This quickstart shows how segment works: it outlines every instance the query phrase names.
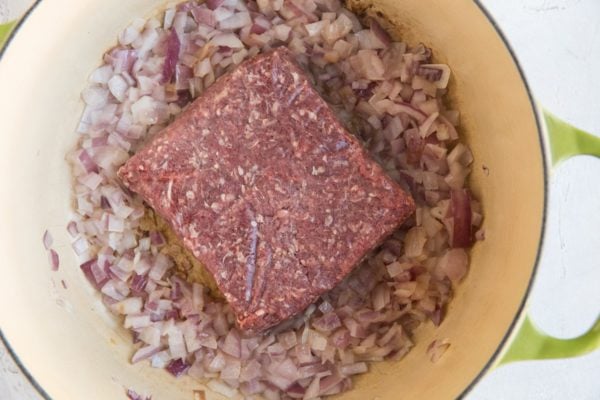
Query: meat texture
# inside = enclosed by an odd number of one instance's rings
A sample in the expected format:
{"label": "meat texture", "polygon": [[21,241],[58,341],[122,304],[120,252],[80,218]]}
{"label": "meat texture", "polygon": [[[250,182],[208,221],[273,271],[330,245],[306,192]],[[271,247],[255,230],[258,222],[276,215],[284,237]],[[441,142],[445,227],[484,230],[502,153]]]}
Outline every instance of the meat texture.
{"label": "meat texture", "polygon": [[295,62],[287,49],[280,48],[250,59],[216,81],[173,122],[133,156],[118,172],[127,187],[141,195],[146,202],[170,223],[183,242],[214,276],[217,284],[234,311],[240,328],[255,332],[264,330],[300,312],[343,279],[366,254],[397,228],[414,210],[413,200],[371,159],[357,139],[348,132],[312,86],[306,74]]}

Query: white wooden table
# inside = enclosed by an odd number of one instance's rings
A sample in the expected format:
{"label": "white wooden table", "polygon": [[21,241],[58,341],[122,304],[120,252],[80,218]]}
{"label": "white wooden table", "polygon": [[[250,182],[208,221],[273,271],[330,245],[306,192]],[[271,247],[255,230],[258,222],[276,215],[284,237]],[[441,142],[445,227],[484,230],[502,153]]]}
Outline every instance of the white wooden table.
{"label": "white wooden table", "polygon": [[[600,0],[482,0],[508,37],[524,69],[536,98],[547,108],[568,121],[592,133],[600,134]],[[585,157],[568,161],[556,168],[551,177],[551,198],[545,250],[541,261],[539,277],[532,293],[531,308],[533,319],[545,331],[558,337],[574,337],[586,331],[600,313],[600,195],[600,160]],[[600,398],[600,350],[587,356],[575,359],[538,362],[526,362],[505,366],[486,376],[469,396],[469,400],[488,400],[517,399],[540,400],[561,399],[594,400]],[[0,344],[0,400],[39,400],[40,398],[14,364],[4,348]],[[32,0],[0,0],[0,21],[19,15]]]}

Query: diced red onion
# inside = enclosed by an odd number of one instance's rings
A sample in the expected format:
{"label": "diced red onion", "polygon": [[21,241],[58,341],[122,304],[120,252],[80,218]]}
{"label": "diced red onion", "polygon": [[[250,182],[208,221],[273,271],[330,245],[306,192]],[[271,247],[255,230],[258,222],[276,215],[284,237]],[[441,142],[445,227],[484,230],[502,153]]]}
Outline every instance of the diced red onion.
{"label": "diced red onion", "polygon": [[437,88],[441,89],[445,89],[447,87],[450,77],[451,71],[449,67],[445,64],[424,64],[419,67],[418,73],[424,76],[433,82]]}
{"label": "diced red onion", "polygon": [[439,114],[438,112],[435,112],[430,115],[427,118],[421,125],[419,128],[420,135],[424,138],[430,134],[430,130],[437,118],[438,118]]}
{"label": "diced red onion", "polygon": [[127,281],[131,275],[131,273],[132,272],[123,270],[123,269],[113,265],[113,266],[109,267],[110,274],[118,279],[122,281]]}
{"label": "diced red onion", "polygon": [[102,107],[107,104],[108,98],[108,91],[102,87],[96,86],[91,86],[82,92],[82,97],[85,103],[92,108],[97,109]]}
{"label": "diced red onion", "polygon": [[183,334],[179,328],[180,327],[172,327],[168,334],[168,339],[169,351],[173,359],[181,359],[186,357],[187,355],[186,347],[185,346]]}
{"label": "diced red onion", "polygon": [[57,271],[59,267],[59,256],[57,252],[53,249],[49,249],[48,251],[48,255],[49,261],[52,271]]}
{"label": "diced red onion", "polygon": [[338,373],[331,375],[324,378],[320,380],[319,394],[321,395],[327,393],[340,383],[341,383],[343,379]]}
{"label": "diced red onion", "polygon": [[207,7],[211,10],[215,10],[216,9],[223,4],[224,0],[207,0],[205,3]]}
{"label": "diced red onion", "polygon": [[210,43],[214,46],[223,46],[228,47],[234,49],[243,48],[244,46],[242,42],[238,38],[235,34],[231,33],[222,33],[216,35],[211,39]]}
{"label": "diced red onion", "polygon": [[421,111],[415,108],[409,104],[396,102],[388,108],[388,112],[393,115],[397,115],[400,113],[404,113],[415,119],[422,124],[426,120],[427,116]]}
{"label": "diced red onion", "polygon": [[82,149],[80,153],[79,154],[78,159],[81,164],[81,165],[88,173],[93,172],[98,172],[98,167],[86,149]]}
{"label": "diced red onion", "polygon": [[[160,37],[156,28],[154,27],[146,26],[139,39],[138,46],[136,50],[139,57],[143,59],[146,59],[149,52],[156,47],[160,40]],[[136,45],[137,41],[133,44]]]}
{"label": "diced red onion", "polygon": [[485,240],[485,228],[482,227],[482,228],[478,230],[475,234],[476,241],[477,240],[481,241]]}
{"label": "diced red onion", "polygon": [[311,330],[309,333],[308,341],[312,349],[318,351],[324,351],[327,345],[327,339],[321,334]]}
{"label": "diced red onion", "polygon": [[172,360],[168,351],[164,350],[158,352],[151,357],[151,366],[155,368],[166,368],[170,362]]}
{"label": "diced red onion", "polygon": [[227,7],[219,7],[213,11],[213,15],[214,15],[216,21],[219,22],[223,21],[229,18],[234,15],[235,11]]}
{"label": "diced red onion", "polygon": [[182,359],[177,359],[172,361],[166,366],[166,370],[176,377],[179,377],[186,372],[189,367]]}
{"label": "diced red onion", "polygon": [[241,344],[239,334],[234,330],[230,330],[226,336],[222,348],[223,352],[231,356],[236,358],[240,358],[241,354]]}
{"label": "diced red onion", "polygon": [[132,314],[141,312],[142,307],[143,303],[142,299],[138,297],[130,297],[132,298],[127,298],[113,305],[113,310],[121,314]]}
{"label": "diced red onion", "polygon": [[245,382],[257,380],[262,377],[263,374],[261,370],[262,368],[259,362],[255,360],[251,360],[243,366],[240,375],[240,380]]}
{"label": "diced red onion", "polygon": [[[107,53],[104,65],[90,76],[90,88],[82,95],[87,104],[78,130],[83,136],[77,151],[73,152],[77,214],[68,226],[86,278],[103,293],[102,300],[114,312],[124,314],[124,326],[134,330],[134,341],[148,345],[135,352],[133,362],[149,358],[153,367],[170,369],[175,376],[186,373],[199,379],[209,378],[209,389],[229,397],[238,396],[237,387],[244,396],[311,398],[331,395],[351,388],[350,376],[367,372],[367,361],[402,357],[412,346],[409,336],[418,323],[428,318],[438,325],[451,294],[451,283],[457,283],[467,273],[468,257],[463,248],[448,249],[461,242],[461,218],[469,218],[469,233],[481,225],[482,213],[478,203],[457,201],[457,191],[463,191],[473,154],[457,140],[458,113],[446,109],[442,99],[449,75],[447,67],[428,63],[432,54],[425,46],[407,47],[405,43],[394,42],[374,19],[365,30],[356,17],[334,0],[260,0],[255,4],[237,0],[210,0],[206,3],[188,2],[168,9],[160,19],[134,20],[119,37],[120,45]],[[143,232],[138,228],[145,209],[138,196],[117,186],[115,172],[139,146],[163,127],[222,74],[251,56],[279,45],[287,45],[297,56],[298,62],[313,73],[316,86],[339,113],[341,120],[353,127],[391,177],[412,193],[418,208],[415,218],[365,260],[353,275],[296,318],[285,323],[266,336],[240,335],[234,324],[234,315],[228,305],[204,296],[204,287],[184,281],[174,273],[172,260],[159,252],[167,241],[159,231]]]}
{"label": "diced red onion", "polygon": [[293,380],[287,378],[283,376],[272,373],[268,375],[268,382],[272,385],[276,387],[280,390],[285,391],[293,384]]}
{"label": "diced red onion", "polygon": [[404,245],[405,251],[406,256],[413,258],[419,257],[423,253],[423,249],[427,239],[426,231],[421,227],[415,227],[410,229],[405,237]]}
{"label": "diced red onion", "polygon": [[165,244],[166,242],[161,232],[157,231],[152,231],[150,234],[150,238],[152,245],[157,246],[161,246]]}
{"label": "diced red onion", "polygon": [[211,361],[208,366],[209,370],[213,372],[219,372],[223,369],[226,364],[226,359],[223,353],[219,352],[215,355],[215,356]]}
{"label": "diced red onion", "polygon": [[[111,299],[117,301],[113,305],[119,302],[127,299],[127,291],[120,285],[122,282],[115,279],[110,279],[101,287],[101,292]],[[131,306],[135,307],[137,301],[130,303],[125,303],[121,308],[124,312],[125,308]],[[116,311],[118,309],[112,309]]]}
{"label": "diced red onion", "polygon": [[93,272],[92,270],[92,266],[97,265],[95,259],[86,262],[80,265],[80,267],[84,273],[84,274],[88,280],[96,289],[100,289],[108,279],[106,276],[106,280],[102,282],[97,282]]}
{"label": "diced red onion", "polygon": [[163,21],[163,29],[168,30],[172,27],[175,15],[176,15],[176,9],[172,8],[167,8],[169,9],[165,10]]}
{"label": "diced red onion", "polygon": [[326,21],[319,21],[314,23],[306,24],[304,26],[307,31],[309,36],[315,36],[320,35],[326,23]]}
{"label": "diced red onion", "polygon": [[225,365],[220,374],[221,379],[226,380],[232,380],[236,381],[239,379],[241,370],[241,364],[240,360],[228,359]]}
{"label": "diced red onion", "polygon": [[102,182],[103,178],[102,176],[94,172],[91,172],[85,175],[81,176],[80,175],[79,181],[86,186],[91,190],[93,190],[97,189]]}
{"label": "diced red onion", "polygon": [[[373,80],[381,80],[385,71],[385,68],[381,59],[376,51],[372,49],[361,49],[356,55],[349,58],[348,60],[353,69],[362,77]],[[370,31],[365,31],[367,32],[371,35]]]}
{"label": "diced red onion", "polygon": [[392,42],[392,40],[388,32],[383,29],[376,19],[372,18],[370,20],[370,29],[373,33],[376,38],[385,46],[383,47],[389,47]]}
{"label": "diced red onion", "polygon": [[135,352],[131,360],[131,362],[135,364],[136,363],[149,358],[161,351],[161,348],[158,346],[150,346],[150,345],[141,348]]}
{"label": "diced red onion", "polygon": [[192,288],[192,301],[193,307],[197,310],[202,310],[204,305],[203,291],[203,287],[197,283],[193,283]]}
{"label": "diced red onion", "polygon": [[159,347],[161,340],[161,332],[159,328],[155,325],[150,325],[141,330],[139,335],[139,339],[151,346]]}
{"label": "diced red onion", "polygon": [[90,83],[106,84],[113,75],[114,73],[113,68],[109,65],[103,65],[92,72],[89,79]]}
{"label": "diced red onion", "polygon": [[151,400],[152,398],[152,396],[143,396],[139,394],[132,389],[128,389],[126,393],[128,399],[133,400]]}
{"label": "diced red onion", "polygon": [[149,273],[150,278],[154,280],[160,280],[166,272],[170,267],[170,263],[169,259],[165,255],[159,254],[156,258],[153,266]]}
{"label": "diced red onion", "polygon": [[77,236],[79,232],[77,227],[77,223],[74,221],[70,221],[67,226],[67,230],[70,236],[73,238]]}
{"label": "diced red onion", "polygon": [[72,247],[77,255],[81,255],[88,251],[89,247],[89,244],[87,240],[83,237],[79,237],[72,243]]}
{"label": "diced red onion", "polygon": [[192,14],[197,23],[205,25],[211,27],[215,27],[217,23],[214,15],[212,10],[206,8],[201,6],[197,7],[193,7],[191,11]]}
{"label": "diced red onion", "polygon": [[251,26],[250,31],[250,33],[257,34],[261,34],[265,32],[271,28],[271,23],[267,18],[263,18],[259,17],[255,18],[254,22]]}
{"label": "diced red onion", "polygon": [[274,31],[276,39],[282,41],[287,41],[289,37],[291,29],[288,25],[277,25],[274,27]]}
{"label": "diced red onion", "polygon": [[137,54],[136,50],[116,49],[110,53],[111,62],[114,72],[117,74],[124,72],[128,72],[130,73],[134,64],[137,59]]}
{"label": "diced red onion", "polygon": [[373,30],[369,29],[365,29],[356,33],[355,37],[358,39],[360,49],[376,50],[379,49],[383,49],[387,46],[385,42],[378,36],[376,34]]}
{"label": "diced red onion", "polygon": [[50,250],[52,246],[53,242],[53,240],[52,236],[48,230],[46,230],[43,235],[43,243],[46,250]]}
{"label": "diced red onion", "polygon": [[441,358],[450,346],[450,343],[448,339],[444,339],[440,340],[436,340],[432,341],[428,347],[427,352],[429,356],[432,363],[437,363]]}
{"label": "diced red onion", "polygon": [[167,45],[166,55],[164,63],[162,72],[161,83],[165,83],[170,82],[175,72],[176,67],[179,59],[179,55],[181,47],[181,43],[177,33],[173,28],[169,34],[167,38]]}
{"label": "diced red onion", "polygon": [[359,362],[354,364],[346,365],[340,367],[340,373],[347,376],[350,375],[359,374],[367,372],[368,370],[367,364],[363,362]]}
{"label": "diced red onion", "polygon": [[469,166],[473,161],[473,157],[471,151],[464,145],[458,142],[450,152],[447,157],[447,161],[450,165],[450,163],[459,163],[465,167]]}
{"label": "diced red onion", "polygon": [[468,264],[468,255],[464,249],[458,248],[454,249],[450,249],[439,259],[436,267],[440,274],[447,277],[455,284],[461,281],[467,272]]}
{"label": "diced red onion", "polygon": [[[222,30],[236,30],[241,28],[253,24],[249,12],[239,12],[234,14],[230,17],[219,22],[219,28]],[[252,33],[258,33],[257,31]]]}
{"label": "diced red onion", "polygon": [[217,343],[216,336],[214,332],[211,332],[211,334],[199,334],[199,340],[202,345],[203,346],[207,348],[214,349],[218,348],[217,347]]}
{"label": "diced red onion", "polygon": [[278,341],[285,350],[288,350],[292,348],[297,344],[297,340],[296,333],[292,331],[288,331],[283,333],[278,336]]}
{"label": "diced red onion", "polygon": [[335,312],[330,312],[314,320],[313,321],[313,327],[318,330],[322,332],[330,332],[336,329],[341,326],[341,322],[339,318]]}
{"label": "diced red onion", "polygon": [[114,75],[108,82],[108,87],[111,93],[119,102],[123,102],[126,97],[126,93],[129,87],[129,85],[123,77],[119,75]]}
{"label": "diced red onion", "polygon": [[466,189],[459,190],[451,190],[451,209],[453,220],[453,224],[452,247],[468,247],[472,244],[471,205],[470,195]]}
{"label": "diced red onion", "polygon": [[138,329],[143,328],[149,326],[152,322],[149,315],[127,315],[124,321],[124,327],[127,328]]}

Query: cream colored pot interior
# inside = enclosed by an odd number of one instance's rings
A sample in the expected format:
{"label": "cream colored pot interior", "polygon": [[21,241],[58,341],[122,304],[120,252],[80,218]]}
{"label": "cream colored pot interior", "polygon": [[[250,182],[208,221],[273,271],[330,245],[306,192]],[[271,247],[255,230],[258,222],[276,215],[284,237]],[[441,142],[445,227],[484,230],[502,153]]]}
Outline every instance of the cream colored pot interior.
{"label": "cream colored pot interior", "polygon": [[[101,61],[102,52],[116,42],[116,36],[135,16],[149,17],[167,3],[160,0],[111,0],[93,1],[43,0],[31,14],[8,47],[0,64],[0,105],[2,125],[0,132],[0,254],[2,274],[0,281],[0,328],[23,364],[53,400],[77,399],[100,400],[124,398],[124,388],[133,388],[142,393],[153,394],[153,399],[193,400],[192,389],[200,389],[202,384],[186,378],[176,379],[143,363],[130,366],[131,338],[108,313],[76,264],[65,229],[70,207],[70,177],[64,155],[77,141],[75,129],[83,107],[79,95],[89,74]],[[350,2],[359,9],[382,13],[394,25],[397,36],[413,43],[420,41],[432,47],[439,61],[447,62],[453,70],[452,97],[462,115],[462,130],[467,136],[476,157],[472,179],[473,190],[482,200],[485,211],[486,240],[473,248],[471,272],[457,294],[440,329],[434,331],[430,324],[418,332],[415,349],[402,361],[376,364],[368,375],[358,378],[356,388],[344,397],[350,399],[443,399],[456,397],[479,375],[506,335],[524,299],[536,259],[544,208],[543,160],[533,110],[519,72],[495,29],[477,5],[472,0],[369,0]],[[42,233],[49,228],[62,261],[59,272],[51,272],[42,243]],[[435,338],[449,338],[452,345],[442,360],[433,366],[426,355],[427,345]]]}

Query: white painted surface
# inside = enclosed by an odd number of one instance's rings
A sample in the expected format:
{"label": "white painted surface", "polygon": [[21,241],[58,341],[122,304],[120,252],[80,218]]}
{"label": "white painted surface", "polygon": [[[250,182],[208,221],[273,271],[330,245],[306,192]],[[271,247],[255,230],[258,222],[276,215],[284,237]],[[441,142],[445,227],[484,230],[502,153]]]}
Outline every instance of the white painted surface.
{"label": "white painted surface", "polygon": [[[536,98],[548,109],[577,126],[600,135],[600,0],[482,0],[509,39],[524,69]],[[600,186],[600,161],[586,156],[563,163],[551,175],[550,204],[545,249],[541,262],[538,279],[531,297],[531,311],[534,321],[545,331],[558,337],[574,337],[586,331],[600,313]],[[517,363],[503,367],[486,376],[469,396],[468,400],[490,400],[513,399],[543,400],[564,399],[591,400],[600,398],[600,350],[587,356],[568,360]],[[4,348],[0,345],[0,400],[28,400],[39,399],[12,361]],[[32,0],[0,0],[0,21],[19,15]]]}
{"label": "white painted surface", "polygon": [[[535,97],[549,110],[575,125],[600,136],[600,0],[483,0],[484,4],[495,18],[510,41],[525,72]],[[600,314],[600,199],[600,160],[588,156],[565,161],[552,172],[550,184],[550,203],[544,250],[539,268],[538,278],[531,296],[530,310],[534,322],[545,332],[561,338],[575,337],[586,331]],[[527,399],[532,400],[566,399],[589,400],[600,398],[600,350],[586,356],[574,359],[519,363],[502,367],[485,377],[470,395],[469,400]]]}

